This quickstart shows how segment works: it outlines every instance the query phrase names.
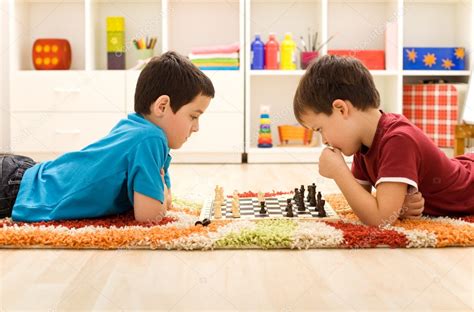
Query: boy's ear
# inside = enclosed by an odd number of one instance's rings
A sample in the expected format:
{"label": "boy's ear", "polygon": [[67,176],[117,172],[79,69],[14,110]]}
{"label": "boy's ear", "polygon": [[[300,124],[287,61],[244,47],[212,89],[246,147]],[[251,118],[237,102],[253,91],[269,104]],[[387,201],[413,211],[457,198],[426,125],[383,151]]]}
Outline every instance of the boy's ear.
{"label": "boy's ear", "polygon": [[170,100],[169,96],[165,95],[162,95],[150,106],[150,110],[151,114],[157,117],[162,117],[168,108],[169,110],[170,108]]}
{"label": "boy's ear", "polygon": [[340,113],[343,117],[347,117],[347,116],[349,112],[349,107],[347,102],[340,99],[337,99],[333,101],[332,106],[334,112],[336,112]]}

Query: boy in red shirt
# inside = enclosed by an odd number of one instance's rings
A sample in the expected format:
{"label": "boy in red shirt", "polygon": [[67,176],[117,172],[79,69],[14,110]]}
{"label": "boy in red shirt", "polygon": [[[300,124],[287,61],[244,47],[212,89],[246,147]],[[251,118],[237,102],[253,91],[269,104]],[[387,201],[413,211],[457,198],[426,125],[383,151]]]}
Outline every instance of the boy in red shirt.
{"label": "boy in red shirt", "polygon": [[[319,160],[319,171],[321,175],[335,180],[356,215],[366,224],[375,226],[393,223],[400,217],[424,214],[436,216],[458,216],[474,214],[474,153],[452,159],[448,158],[421,130],[412,124],[402,115],[386,113],[379,110],[380,98],[370,72],[356,59],[328,55],[321,58],[310,67],[302,78],[300,82],[294,98],[294,110],[296,118],[304,126],[320,132],[324,141],[329,147],[324,149]],[[354,155],[351,171],[345,163],[342,154],[349,156]],[[376,188],[376,197],[371,194],[372,186]],[[408,194],[417,194],[411,198]]]}

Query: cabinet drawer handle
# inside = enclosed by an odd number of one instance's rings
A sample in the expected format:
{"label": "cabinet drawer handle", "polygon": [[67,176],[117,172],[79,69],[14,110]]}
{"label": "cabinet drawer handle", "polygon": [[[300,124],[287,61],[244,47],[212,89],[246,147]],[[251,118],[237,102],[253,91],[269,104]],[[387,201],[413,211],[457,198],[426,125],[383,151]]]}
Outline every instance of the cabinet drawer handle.
{"label": "cabinet drawer handle", "polygon": [[59,93],[80,93],[81,89],[79,88],[62,88],[56,87],[58,88],[53,88],[53,91]]}
{"label": "cabinet drawer handle", "polygon": [[55,129],[55,133],[58,134],[62,134],[60,135],[67,134],[79,134],[82,132],[78,129],[69,129],[71,130],[63,129]]}

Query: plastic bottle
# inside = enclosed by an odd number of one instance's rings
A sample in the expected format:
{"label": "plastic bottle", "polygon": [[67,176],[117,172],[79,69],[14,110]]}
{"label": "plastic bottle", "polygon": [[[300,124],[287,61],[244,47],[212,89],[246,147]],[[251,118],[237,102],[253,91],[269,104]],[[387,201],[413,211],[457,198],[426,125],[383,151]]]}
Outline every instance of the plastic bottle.
{"label": "plastic bottle", "polygon": [[296,45],[292,38],[292,34],[290,33],[286,33],[284,39],[281,44],[281,58],[280,69],[285,70],[295,70],[296,68],[296,56],[295,52],[296,48]]}
{"label": "plastic bottle", "polygon": [[269,39],[265,45],[265,69],[272,70],[278,69],[279,57],[279,45],[278,41],[277,41],[274,33],[270,33],[269,35]]}
{"label": "plastic bottle", "polygon": [[254,70],[260,70],[264,69],[264,45],[263,41],[261,41],[259,33],[255,35],[255,40],[252,42],[251,47],[252,56],[251,59],[251,69]]}

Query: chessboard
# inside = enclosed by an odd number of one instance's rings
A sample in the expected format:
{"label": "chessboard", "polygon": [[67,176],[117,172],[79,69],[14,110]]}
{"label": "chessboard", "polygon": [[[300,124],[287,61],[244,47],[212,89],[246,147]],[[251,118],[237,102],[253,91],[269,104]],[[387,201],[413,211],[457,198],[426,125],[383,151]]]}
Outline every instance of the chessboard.
{"label": "chessboard", "polygon": [[[239,212],[238,217],[234,216],[232,209],[233,198],[225,198],[221,203],[221,218],[215,218],[214,209],[214,199],[210,199],[205,202],[201,211],[200,220],[209,220],[224,219],[231,220],[242,219],[249,220],[266,219],[306,219],[326,221],[337,220],[340,218],[328,202],[324,202],[324,207],[325,214],[321,215],[316,206],[312,206],[308,200],[304,199],[304,209],[298,206],[292,194],[286,196],[264,197],[265,207],[265,213],[261,213],[261,201],[256,197],[242,197],[238,198],[239,204]],[[292,216],[289,218],[287,209],[288,205],[288,199],[291,199],[292,207]]]}

